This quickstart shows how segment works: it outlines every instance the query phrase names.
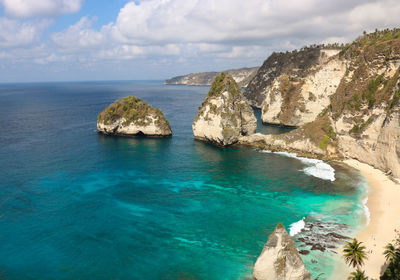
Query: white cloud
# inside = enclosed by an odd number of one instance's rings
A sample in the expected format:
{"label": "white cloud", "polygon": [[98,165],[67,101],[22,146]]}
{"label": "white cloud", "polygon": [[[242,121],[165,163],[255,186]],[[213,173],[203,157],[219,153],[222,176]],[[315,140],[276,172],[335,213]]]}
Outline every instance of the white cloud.
{"label": "white cloud", "polygon": [[[389,21],[384,18],[385,13],[395,14],[400,8],[400,2],[389,0],[378,2],[371,0],[355,0],[351,1],[339,0],[335,2],[320,0],[274,0],[270,1],[260,0],[218,0],[149,0],[138,3],[130,2],[121,8],[116,20],[96,30],[93,25],[96,18],[83,17],[77,22],[63,31],[52,34],[51,38],[57,53],[68,54],[71,59],[75,55],[75,61],[84,63],[117,60],[152,59],[170,59],[175,62],[179,57],[185,61],[192,61],[197,59],[212,58],[219,61],[257,61],[261,62],[273,51],[283,51],[313,43],[340,42],[351,41],[365,29],[374,29],[378,23],[382,26],[400,24],[400,18],[393,16]],[[367,13],[372,22],[364,20]],[[41,57],[39,61],[52,62]]]}
{"label": "white cloud", "polygon": [[[175,71],[180,68],[191,72],[261,64],[271,52],[291,50],[309,44],[333,42],[350,42],[365,30],[400,27],[400,0],[339,0],[333,1],[317,0],[162,0],[130,1],[121,8],[115,20],[99,28],[95,28],[96,17],[85,16],[64,30],[51,34],[47,37],[41,38],[43,31],[50,22],[43,19],[54,18],[62,14],[77,12],[82,6],[84,0],[0,0],[4,8],[6,18],[0,18],[0,60],[20,61],[26,59],[38,64],[48,64],[60,62],[80,68],[91,67],[95,68],[103,63],[115,63],[111,66],[131,63],[137,69],[169,65]],[[31,52],[32,48],[36,49],[37,53]]]}
{"label": "white cloud", "polygon": [[[334,21],[334,17],[346,14],[362,3],[366,3],[370,1],[343,1],[307,0],[303,1],[293,0],[268,1],[262,0],[239,1],[229,0],[152,0],[136,4],[132,2],[126,4],[121,10],[112,29],[114,38],[124,43],[141,44],[190,43],[237,43],[251,45],[254,41],[263,42],[285,36],[298,36],[304,34],[314,37],[332,29],[332,25],[337,25]],[[393,2],[392,5],[400,5]],[[347,17],[347,23],[351,20]]]}
{"label": "white cloud", "polygon": [[377,28],[384,28],[388,26],[395,26],[399,27],[400,23],[400,1],[396,0],[388,0],[386,1],[376,2],[372,3],[368,3],[358,6],[352,10],[349,14],[349,20],[351,28],[357,30],[364,29],[362,28],[371,30]]}
{"label": "white cloud", "polygon": [[58,15],[78,12],[81,8],[84,0],[0,0],[0,4],[4,5],[4,10],[7,16],[22,18],[37,17],[41,16],[50,17],[58,16]]}
{"label": "white cloud", "polygon": [[57,55],[53,53],[49,55],[44,57],[36,58],[34,59],[35,63],[41,64],[45,64],[57,62],[63,62],[67,60],[67,57],[65,56],[57,56]]}
{"label": "white cloud", "polygon": [[26,47],[30,46],[34,43],[39,42],[41,31],[49,25],[49,21],[43,20],[31,23],[27,22],[21,22],[17,20],[9,19],[2,17],[0,20],[0,48],[21,47]]}
{"label": "white cloud", "polygon": [[[99,46],[104,43],[104,40],[108,32],[100,32],[95,30],[91,28],[92,24],[95,19],[90,19],[87,17],[82,17],[78,22],[70,26],[69,28],[62,32],[55,33],[52,35],[52,39],[57,46],[66,51],[82,51],[85,49],[92,49]],[[103,29],[107,29],[104,26]]]}

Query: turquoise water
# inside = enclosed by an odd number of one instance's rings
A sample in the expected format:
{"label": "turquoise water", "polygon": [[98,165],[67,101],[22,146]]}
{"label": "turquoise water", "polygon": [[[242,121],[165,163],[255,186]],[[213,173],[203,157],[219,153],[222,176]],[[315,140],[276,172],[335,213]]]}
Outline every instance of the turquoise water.
{"label": "turquoise water", "polygon": [[[365,191],[359,174],[340,165],[334,165],[337,179],[333,182],[308,175],[303,170],[307,165],[298,159],[257,151],[251,148],[235,147],[220,149],[192,139],[191,123],[207,91],[208,87],[164,86],[159,82],[90,82],[82,83],[15,84],[0,85],[0,179],[0,278],[11,279],[242,279],[251,276],[252,267],[269,235],[279,221],[287,227],[305,217],[306,224],[320,221],[337,225],[337,230],[349,236],[354,232],[363,214],[361,199]],[[97,114],[115,99],[133,94],[162,109],[172,125],[174,137],[166,139],[124,138],[102,136],[95,131]],[[336,255],[329,251],[313,251],[304,258],[307,268],[320,279],[326,279],[333,269]]]}

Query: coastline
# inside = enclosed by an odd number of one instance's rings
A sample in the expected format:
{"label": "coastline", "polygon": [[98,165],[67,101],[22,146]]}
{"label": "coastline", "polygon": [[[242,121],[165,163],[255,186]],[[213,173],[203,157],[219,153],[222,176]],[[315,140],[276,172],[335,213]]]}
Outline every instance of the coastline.
{"label": "coastline", "polygon": [[368,200],[366,204],[370,213],[370,220],[366,227],[359,232],[356,236],[357,240],[362,242],[369,252],[372,250],[368,255],[368,259],[362,268],[368,277],[378,279],[381,273],[381,270],[385,262],[385,259],[383,254],[385,246],[395,238],[395,229],[400,230],[400,203],[397,202],[400,200],[400,185],[391,180],[388,176],[381,171],[369,165],[353,159],[345,159],[344,163],[360,171],[363,176],[367,179],[369,187],[368,192]]}

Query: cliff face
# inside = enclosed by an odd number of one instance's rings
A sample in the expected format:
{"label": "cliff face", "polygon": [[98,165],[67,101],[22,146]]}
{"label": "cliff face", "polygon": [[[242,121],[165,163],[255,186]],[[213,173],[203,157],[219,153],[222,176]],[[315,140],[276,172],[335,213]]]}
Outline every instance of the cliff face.
{"label": "cliff face", "polygon": [[[286,150],[315,157],[326,158],[335,158],[348,157],[357,159],[392,174],[396,177],[400,177],[400,110],[399,102],[400,96],[400,29],[376,32],[363,36],[344,48],[341,52],[331,57],[324,63],[304,78],[303,89],[309,84],[308,89],[312,88],[322,96],[314,100],[298,99],[297,109],[302,104],[311,111],[319,112],[313,114],[305,113],[301,114],[296,110],[291,110],[293,115],[292,119],[278,118],[279,123],[300,126],[287,134],[273,136],[257,135],[240,138],[243,144],[255,144],[277,150]],[[263,107],[274,107],[274,103],[267,96]],[[280,114],[285,116],[285,109],[281,105]],[[273,114],[263,109],[263,114]],[[302,121],[293,121],[298,117]],[[278,95],[283,96],[281,89]]]}
{"label": "cliff face", "polygon": [[[194,73],[182,76],[174,77],[165,81],[164,80],[164,84],[171,85],[211,85],[214,80],[219,73],[217,72],[203,72],[201,73]],[[245,68],[222,71],[226,74],[231,76],[240,87],[246,87],[251,79],[254,77],[259,67],[255,67],[253,68]]]}
{"label": "cliff face", "polygon": [[[330,57],[338,53],[338,50],[323,50],[319,47],[311,47],[296,51],[281,53],[273,53],[262,65],[253,79],[249,83],[244,94],[253,107],[262,108],[264,101],[268,98],[268,104],[276,108],[270,108],[272,111],[276,109],[287,109],[292,110],[295,108],[287,108],[299,98],[302,86],[306,83],[305,78],[311,74],[314,74],[324,64],[328,62]],[[312,95],[308,94],[307,88],[315,86],[315,82],[311,79],[305,87],[304,91],[305,99],[316,99],[316,94]],[[277,112],[269,118],[275,117],[274,124],[278,121]],[[335,65],[331,65],[324,71],[329,71]],[[323,70],[317,78],[326,75]]]}
{"label": "cliff face", "polygon": [[205,100],[200,107],[192,126],[194,135],[196,139],[203,140],[219,146],[227,146],[236,143],[241,135],[250,135],[256,132],[257,121],[252,109],[242,94],[239,87],[231,76],[223,74],[217,76],[210,89]]}
{"label": "cliff face", "polygon": [[[343,59],[330,59],[326,61],[322,58],[327,58],[323,49],[320,53],[321,58],[318,63],[309,69],[309,74],[304,77],[289,76],[286,74],[280,75],[266,91],[266,97],[262,107],[262,119],[264,123],[278,124],[292,126],[299,126],[314,120],[330,102],[329,97],[334,94],[346,70],[346,61]],[[333,51],[329,54],[338,53],[338,51]]]}
{"label": "cliff face", "polygon": [[289,235],[282,224],[278,224],[274,231],[270,236],[255,264],[253,271],[253,280],[310,280],[310,273],[305,269],[304,264],[297,250],[295,243]]}
{"label": "cliff face", "polygon": [[400,94],[400,29],[396,32],[380,32],[367,35],[353,43],[342,55],[347,57],[351,62],[347,73],[332,99],[330,113],[333,121],[333,125],[337,135],[338,148],[344,156],[354,158],[394,175],[400,178],[400,108],[399,104]]}
{"label": "cliff face", "polygon": [[156,109],[145,102],[134,96],[129,96],[118,100],[106,108],[98,115],[97,130],[102,133],[110,135],[132,136],[141,135],[159,137],[170,136],[172,133],[168,120],[166,120],[160,109]]}
{"label": "cliff face", "polygon": [[264,123],[292,126],[299,126],[311,121],[315,120],[325,107],[329,105],[329,97],[334,94],[346,70],[346,59],[336,59],[339,50],[329,49],[322,49],[319,47],[313,47],[287,53],[276,53],[271,55],[264,63],[253,80],[249,84],[244,93],[254,107],[262,108],[262,119]]}

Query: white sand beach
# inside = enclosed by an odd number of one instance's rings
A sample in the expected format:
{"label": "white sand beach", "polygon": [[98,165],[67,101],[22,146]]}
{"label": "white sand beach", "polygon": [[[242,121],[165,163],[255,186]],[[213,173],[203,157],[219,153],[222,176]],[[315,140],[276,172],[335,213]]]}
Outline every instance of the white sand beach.
{"label": "white sand beach", "polygon": [[385,262],[383,254],[384,246],[395,238],[395,229],[400,231],[400,185],[394,182],[390,179],[381,171],[371,166],[352,159],[343,161],[348,165],[359,170],[368,181],[369,186],[367,206],[370,212],[370,223],[355,237],[360,241],[362,241],[367,248],[367,251],[372,252],[368,255],[368,259],[363,267],[367,276],[374,279],[379,279],[381,269]]}

